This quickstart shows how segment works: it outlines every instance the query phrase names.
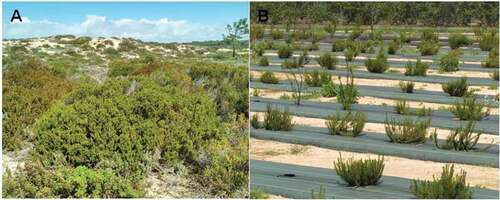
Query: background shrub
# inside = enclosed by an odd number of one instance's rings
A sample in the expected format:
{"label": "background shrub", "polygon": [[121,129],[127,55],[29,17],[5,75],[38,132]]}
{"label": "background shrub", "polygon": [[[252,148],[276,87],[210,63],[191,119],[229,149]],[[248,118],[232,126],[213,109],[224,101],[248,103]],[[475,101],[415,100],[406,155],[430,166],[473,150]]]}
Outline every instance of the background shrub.
{"label": "background shrub", "polygon": [[267,57],[264,56],[260,58],[259,61],[258,65],[263,66],[269,66],[269,62],[267,58]]}
{"label": "background shrub", "polygon": [[352,158],[344,160],[339,152],[340,156],[334,164],[334,168],[337,174],[350,186],[359,186],[375,185],[379,184],[379,181],[382,176],[383,171],[384,167],[384,157],[379,155],[378,159],[368,159],[354,160]]}
{"label": "background shrub", "polygon": [[253,128],[257,129],[261,128],[259,120],[258,121],[259,116],[256,112],[252,117],[250,123]]}
{"label": "background shrub", "polygon": [[324,97],[335,97],[336,95],[336,90],[337,92],[336,86],[333,81],[331,81],[327,83],[322,85],[321,90],[321,95]]}
{"label": "background shrub", "polygon": [[448,40],[450,48],[452,49],[456,49],[463,46],[467,46],[471,44],[472,44],[473,41],[467,38],[464,34],[460,33],[451,33],[449,36]]}
{"label": "background shrub", "polygon": [[341,103],[344,110],[350,110],[351,106],[351,104],[353,104],[357,103],[359,93],[357,88],[354,82],[353,73],[351,68],[350,71],[350,75],[348,75],[345,85],[344,83],[343,85],[339,75],[339,82],[340,84],[336,87],[337,101]]}
{"label": "background shrub", "polygon": [[281,59],[285,58],[289,58],[292,54],[292,48],[288,45],[281,45],[279,46],[278,47],[278,57]]}
{"label": "background shrub", "polygon": [[421,40],[424,41],[433,41],[437,42],[438,40],[438,33],[437,29],[427,28],[429,29],[424,29],[421,34]]}
{"label": "background shrub", "polygon": [[448,54],[440,58],[439,67],[440,70],[443,71],[447,72],[458,71],[459,69],[459,61],[458,56],[456,52],[449,52]]}
{"label": "background shrub", "polygon": [[365,65],[368,71],[374,73],[382,73],[386,71],[389,67],[389,65],[387,61],[387,56],[386,58],[385,52],[383,48],[381,48],[376,58],[374,59],[369,59],[365,61]]}
{"label": "background shrub", "polygon": [[490,68],[498,68],[499,66],[498,48],[493,48],[489,53],[488,59],[484,62],[481,63],[482,68],[483,67]]}
{"label": "background shrub", "polygon": [[417,47],[419,51],[420,51],[422,56],[426,56],[433,55],[437,54],[440,48],[439,43],[436,41],[422,41]]}
{"label": "background shrub", "polygon": [[498,31],[494,29],[490,30],[488,30],[482,31],[478,38],[478,41],[480,49],[484,51],[489,51],[493,49],[494,48],[498,48],[499,39],[498,35]]}
{"label": "background shrub", "polygon": [[444,92],[448,93],[450,96],[454,96],[461,97],[466,95],[467,93],[468,95],[468,87],[467,78],[465,77],[461,77],[461,78],[457,80],[453,80],[449,82],[445,83],[442,84],[442,88]]}
{"label": "background shrub", "polygon": [[454,175],[454,165],[447,164],[443,168],[443,170],[440,177],[434,177],[432,181],[422,180],[411,180],[410,185],[410,190],[417,198],[422,199],[468,199],[472,198],[473,192],[469,185],[465,183],[466,176],[466,172],[462,170],[459,174]]}
{"label": "background shrub", "polygon": [[430,136],[433,138],[435,146],[441,149],[445,149],[447,150],[452,149],[456,151],[468,151],[478,149],[475,147],[482,133],[480,132],[474,135],[473,131],[475,126],[475,121],[469,121],[466,126],[462,126],[454,130],[447,138],[444,144],[439,145],[436,132]]}
{"label": "background shrub", "polygon": [[388,45],[388,54],[392,55],[396,54],[396,52],[400,49],[401,45],[399,40],[395,39],[396,40],[392,40]]}
{"label": "background shrub", "polygon": [[262,42],[261,42],[259,43],[258,43],[253,46],[255,48],[253,48],[255,55],[259,56],[263,56],[263,53],[264,55],[266,49],[266,45]]}
{"label": "background shrub", "polygon": [[340,52],[345,51],[343,50],[347,48],[347,41],[345,40],[336,40],[332,41],[332,52]]}
{"label": "background shrub", "polygon": [[317,61],[321,67],[331,70],[335,70],[336,68],[337,60],[336,56],[335,56],[328,52],[324,53],[317,59]]}
{"label": "background shrub", "polygon": [[337,135],[342,135],[346,136],[357,137],[362,131],[367,118],[366,114],[359,112],[353,113],[349,111],[348,113],[344,115],[338,112],[334,115],[328,116],[325,122],[328,128],[330,134]]}
{"label": "background shrub", "polygon": [[304,76],[304,80],[307,85],[311,87],[319,87],[330,82],[331,82],[331,75],[327,72],[320,72],[317,70],[315,70],[311,72],[307,72],[303,74]]}
{"label": "background shrub", "polygon": [[278,109],[272,108],[270,104],[269,106],[268,104],[264,119],[264,127],[266,130],[279,131],[288,131],[292,129],[293,125],[292,118],[291,114],[287,111],[282,112]]}
{"label": "background shrub", "polygon": [[278,40],[283,38],[283,31],[279,29],[273,29],[271,33],[273,40]]}
{"label": "background shrub", "polygon": [[405,99],[398,99],[400,100],[396,100],[395,112],[399,114],[406,115],[410,113],[410,109],[408,104],[407,103]]}
{"label": "background shrub", "polygon": [[453,106],[449,108],[453,115],[461,120],[473,120],[478,121],[485,117],[489,115],[489,110],[487,107],[485,110],[486,104],[479,101],[473,96],[471,97],[465,97],[461,102],[457,101]]}
{"label": "background shrub", "polygon": [[385,123],[385,131],[391,142],[408,144],[409,143],[415,144],[416,143],[424,143],[427,135],[427,130],[430,126],[430,120],[413,122],[410,117],[405,117],[404,119],[399,121],[395,119],[390,119],[390,120],[386,118]]}
{"label": "background shrub", "polygon": [[426,76],[426,73],[429,68],[429,64],[427,64],[421,61],[420,58],[419,58],[415,64],[414,66],[410,60],[405,66],[405,75],[408,76]]}
{"label": "background shrub", "polygon": [[263,73],[262,73],[260,77],[260,81],[263,83],[273,84],[277,84],[279,83],[279,79],[275,76],[273,72],[267,71]]}
{"label": "background shrub", "polygon": [[399,82],[399,86],[402,92],[407,93],[413,93],[414,87],[414,82],[408,81],[409,82],[401,81]]}

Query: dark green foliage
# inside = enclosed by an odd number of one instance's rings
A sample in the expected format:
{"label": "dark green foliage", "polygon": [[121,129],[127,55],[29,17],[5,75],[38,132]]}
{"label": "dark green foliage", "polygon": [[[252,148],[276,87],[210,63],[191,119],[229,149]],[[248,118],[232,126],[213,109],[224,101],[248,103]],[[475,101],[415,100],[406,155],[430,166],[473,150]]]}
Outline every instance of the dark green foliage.
{"label": "dark green foliage", "polygon": [[499,66],[499,59],[498,48],[494,48],[489,52],[489,56],[488,59],[484,62],[481,63],[481,66],[487,68],[498,68]]}
{"label": "dark green foliage", "polygon": [[277,84],[279,83],[279,79],[275,76],[273,72],[265,71],[267,72],[265,72],[261,75],[260,80],[262,83]]}
{"label": "dark green foliage", "polygon": [[285,58],[289,58],[292,54],[292,48],[288,45],[281,45],[277,47],[278,51],[278,57],[282,59]]}
{"label": "dark green foliage", "polygon": [[399,34],[399,38],[398,38],[400,42],[406,43],[410,43],[412,39],[412,32],[403,30],[401,30]]}
{"label": "dark green foliage", "polygon": [[307,52],[303,52],[299,57],[300,58],[296,58],[296,57],[285,60],[282,63],[282,68],[288,69],[292,69],[302,67],[309,62],[309,59],[307,55]]}
{"label": "dark green foliage", "polygon": [[391,119],[389,120],[386,116],[385,125],[385,131],[391,142],[400,143],[404,143],[408,144],[410,143],[414,144],[419,143],[424,143],[427,135],[427,130],[430,126],[430,120],[413,122],[413,121],[410,117],[406,117],[402,120],[398,121],[397,119]]}
{"label": "dark green foliage", "polygon": [[118,51],[123,52],[130,52],[135,50],[139,48],[137,46],[132,40],[126,39],[124,40],[122,40],[122,41],[119,45]]}
{"label": "dark green foliage", "polygon": [[363,31],[359,26],[355,26],[351,31],[349,34],[348,38],[350,39],[348,40],[354,40],[358,38],[363,32]]}
{"label": "dark green foliage", "polygon": [[268,104],[267,109],[264,118],[264,127],[266,130],[279,131],[288,131],[292,129],[293,125],[292,118],[291,114],[287,111],[282,112],[278,109],[270,107],[272,106]]}
{"label": "dark green foliage", "polygon": [[432,134],[431,136],[434,141],[435,146],[440,149],[444,149],[448,150],[452,149],[456,151],[465,151],[476,150],[477,148],[475,147],[482,133],[480,132],[474,135],[473,131],[475,126],[475,121],[469,121],[466,126],[462,126],[454,130],[447,138],[444,144],[439,144],[436,133]]}
{"label": "dark green foliage", "polygon": [[351,46],[347,48],[346,49],[344,53],[346,62],[350,62],[354,60],[359,54],[360,52],[358,46]]}
{"label": "dark green foliage", "polygon": [[347,43],[349,43],[345,40],[334,40],[332,43],[332,52],[340,52],[344,51],[345,48],[347,48]]}
{"label": "dark green foliage", "polygon": [[273,40],[278,40],[283,38],[283,31],[282,31],[279,29],[273,29],[271,33]]}
{"label": "dark green foliage", "polygon": [[365,65],[368,71],[374,73],[382,73],[389,69],[389,65],[387,61],[387,56],[386,58],[385,52],[383,48],[381,48],[376,58],[374,59],[369,58],[369,59],[365,61]]}
{"label": "dark green foliage", "polygon": [[3,103],[2,107],[3,111],[3,150],[17,150],[23,148],[24,144],[32,139],[29,133],[32,125],[40,115],[49,109],[51,105],[61,97],[72,90],[73,83],[61,77],[52,74],[39,60],[31,58],[21,64],[3,72]]}
{"label": "dark green foliage", "polygon": [[465,77],[461,77],[461,78],[457,80],[453,80],[447,83],[443,83],[442,86],[443,91],[447,93],[451,96],[455,96],[460,97],[468,95],[468,87],[467,78]]}
{"label": "dark green foliage", "polygon": [[351,104],[353,104],[357,103],[358,96],[359,94],[356,86],[354,83],[353,73],[352,69],[349,69],[350,72],[348,76],[345,84],[342,83],[340,76],[339,75],[339,80],[340,84],[336,87],[337,101],[341,103],[344,110],[350,110],[351,106]]}
{"label": "dark green foliage", "polygon": [[80,45],[89,44],[87,43],[91,41],[91,38],[89,37],[80,37],[76,38],[72,40],[60,40],[59,43],[64,44]]}
{"label": "dark green foliage", "polygon": [[424,41],[433,41],[437,42],[438,40],[438,34],[437,29],[433,29],[429,28],[430,29],[424,29],[421,34],[421,40]]}
{"label": "dark green foliage", "polygon": [[440,48],[439,43],[436,41],[422,41],[417,47],[419,51],[420,51],[422,56],[426,56],[433,55],[437,54]]}
{"label": "dark green foliage", "polygon": [[378,159],[367,159],[355,160],[352,158],[345,160],[343,159],[341,154],[339,152],[340,156],[334,164],[335,172],[350,186],[359,186],[376,185],[380,183],[379,181],[382,175],[384,168],[384,157],[379,155]]}
{"label": "dark green foliage", "polygon": [[400,99],[396,101],[395,112],[399,114],[405,115],[410,114],[410,110],[409,106],[406,101],[405,99]]}
{"label": "dark green foliage", "polygon": [[306,46],[306,50],[311,51],[319,50],[319,45],[316,43],[312,43]]}
{"label": "dark green foliage", "polygon": [[473,96],[469,97],[464,97],[462,101],[457,101],[453,106],[449,108],[453,115],[461,120],[473,120],[478,121],[485,117],[489,115],[489,108],[486,107],[486,103],[481,102],[478,100]]}
{"label": "dark green foliage", "polygon": [[460,33],[451,33],[449,36],[449,40],[448,38],[450,48],[452,49],[456,49],[460,47],[467,46],[473,43],[473,41],[465,36],[464,34]]}
{"label": "dark green foliage", "polygon": [[20,172],[12,173],[8,170],[3,175],[2,197],[7,198],[130,198],[139,197],[143,195],[131,181],[119,176],[109,169],[91,169],[84,166],[80,166],[75,168],[67,167],[63,167],[59,168],[55,171],[45,169],[30,163]]}
{"label": "dark green foliage", "polygon": [[260,58],[258,64],[258,65],[263,66],[269,66],[269,62],[267,58],[267,57],[264,56]]}
{"label": "dark green foliage", "polygon": [[321,88],[321,95],[324,97],[335,97],[336,95],[336,90],[337,92],[336,86],[333,81],[331,81],[327,83],[322,85]]}
{"label": "dark green foliage", "polygon": [[258,39],[262,39],[264,35],[264,26],[256,24],[252,24],[250,27],[250,32],[251,40],[254,41]]}
{"label": "dark green foliage", "polygon": [[346,136],[357,137],[362,131],[367,118],[366,114],[359,112],[353,113],[350,111],[344,115],[338,112],[334,115],[328,116],[325,123],[327,126],[330,134],[337,135],[342,135]]}
{"label": "dark green foliage", "polygon": [[478,40],[480,49],[484,51],[490,51],[495,48],[498,48],[499,41],[498,32],[497,30],[493,29],[489,30],[482,31],[477,40]]}
{"label": "dark green foliage", "polygon": [[337,60],[336,56],[335,56],[328,52],[327,52],[323,54],[317,59],[317,61],[321,67],[331,70],[335,70],[336,68]]}
{"label": "dark green foliage", "polygon": [[261,43],[258,43],[253,46],[253,50],[256,56],[263,56],[263,53],[264,55],[266,48],[266,44],[265,46],[264,42],[259,42]]}
{"label": "dark green foliage", "polygon": [[411,180],[410,185],[410,190],[417,198],[422,199],[471,199],[473,192],[468,184],[466,184],[466,172],[462,170],[459,174],[454,175],[454,165],[447,164],[443,168],[443,170],[440,177],[434,177],[432,181],[424,180]]}
{"label": "dark green foliage", "polygon": [[317,70],[312,71],[314,72],[308,72],[304,73],[304,80],[307,85],[311,87],[319,87],[330,82],[331,82],[331,75],[327,72],[323,72],[325,71],[320,72]]}
{"label": "dark green foliage", "polygon": [[440,70],[446,72],[458,71],[459,69],[459,64],[458,53],[456,52],[451,51],[446,55],[440,58],[439,67]]}
{"label": "dark green foliage", "polygon": [[416,115],[421,117],[425,116],[429,116],[433,113],[432,112],[431,108],[427,108],[424,106],[420,108],[417,108],[416,111]]}
{"label": "dark green foliage", "polygon": [[397,54],[395,53],[400,49],[401,45],[399,40],[395,39],[396,40],[392,40],[388,45],[388,54],[395,55],[393,54]]}
{"label": "dark green foliage", "polygon": [[130,61],[126,61],[117,59],[112,61],[111,61],[108,66],[109,68],[109,76],[111,77],[122,76],[126,76],[131,75],[133,71],[140,67],[139,63],[135,63]]}
{"label": "dark green foliage", "polygon": [[402,92],[407,93],[413,93],[414,87],[414,82],[408,81],[410,82],[400,81],[399,84],[399,86]]}
{"label": "dark green foliage", "polygon": [[405,73],[403,73],[407,76],[426,76],[426,73],[429,68],[429,64],[427,64],[421,61],[420,57],[415,64],[414,66],[410,60],[405,66]]}
{"label": "dark green foliage", "polygon": [[259,120],[258,121],[259,116],[256,112],[252,117],[251,121],[250,122],[251,126],[256,129],[262,128],[261,127]]}
{"label": "dark green foliage", "polygon": [[269,195],[262,191],[263,190],[257,189],[252,189],[250,192],[250,199],[265,199],[269,198]]}

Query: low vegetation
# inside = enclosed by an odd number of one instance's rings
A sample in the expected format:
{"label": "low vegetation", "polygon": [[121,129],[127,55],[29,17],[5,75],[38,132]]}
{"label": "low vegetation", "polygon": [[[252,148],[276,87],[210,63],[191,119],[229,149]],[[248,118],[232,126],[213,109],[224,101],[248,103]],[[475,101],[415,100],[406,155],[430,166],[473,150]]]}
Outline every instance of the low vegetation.
{"label": "low vegetation", "polygon": [[288,45],[281,45],[277,47],[278,52],[278,56],[280,59],[287,58],[291,57],[293,52],[291,47]]}
{"label": "low vegetation", "polygon": [[407,76],[426,76],[427,71],[429,68],[429,64],[427,64],[421,61],[420,57],[414,64],[410,61],[405,65],[405,73],[403,73]]}
{"label": "low vegetation", "polygon": [[267,72],[262,73],[262,75],[260,77],[260,81],[263,83],[273,84],[277,84],[279,83],[279,79],[275,76],[273,72],[265,71]]}
{"label": "low vegetation", "polygon": [[458,53],[453,51],[451,51],[446,55],[440,58],[439,65],[439,67],[440,71],[447,72],[451,72],[458,71],[459,69],[459,65],[460,63],[458,57]]}
{"label": "low vegetation", "polygon": [[287,111],[280,111],[280,110],[276,108],[272,108],[271,105],[268,105],[265,113],[263,126],[266,130],[279,131],[289,131],[292,129],[293,125],[292,118],[291,114]]}
{"label": "low vegetation", "polygon": [[331,70],[335,70],[336,68],[337,63],[337,59],[335,56],[328,52],[327,52],[323,54],[317,59],[317,61],[321,67]]}
{"label": "low vegetation", "polygon": [[408,105],[406,100],[404,99],[398,99],[400,100],[396,100],[395,111],[398,115],[399,114],[405,115],[410,114],[410,110],[409,105]]}
{"label": "low vegetation", "polygon": [[328,116],[325,123],[327,126],[330,134],[337,135],[342,135],[346,136],[357,137],[362,131],[366,122],[367,118],[366,114],[359,112],[352,112],[350,111],[346,114],[342,114],[338,112],[334,115]]}
{"label": "low vegetation", "polygon": [[452,149],[456,151],[466,151],[477,150],[476,146],[482,133],[480,132],[474,134],[475,121],[468,121],[467,125],[459,127],[449,134],[444,144],[439,144],[436,132],[430,136],[433,140],[436,147],[440,149],[450,150]]}
{"label": "low vegetation", "polygon": [[456,117],[461,120],[471,120],[478,121],[489,115],[489,109],[486,105],[486,103],[480,101],[473,96],[471,97],[466,97],[461,101],[457,101],[454,105],[449,108],[450,112]]}
{"label": "low vegetation", "polygon": [[267,58],[267,57],[264,56],[260,58],[258,64],[260,66],[269,66],[269,62]]}
{"label": "low vegetation", "polygon": [[356,186],[358,187],[372,185],[376,185],[380,183],[380,179],[382,175],[384,168],[384,157],[380,156],[376,159],[367,159],[355,160],[352,158],[345,160],[341,157],[343,156],[339,152],[340,156],[334,164],[334,168],[337,174],[350,186]]}
{"label": "low vegetation", "polygon": [[320,72],[317,70],[313,70],[315,71],[304,73],[304,80],[307,85],[311,87],[319,87],[330,82],[331,82],[331,75],[327,72],[324,71]]}
{"label": "low vegetation", "polygon": [[456,49],[460,47],[471,45],[473,42],[471,39],[467,38],[464,34],[460,33],[451,33],[449,36],[448,40],[450,48],[452,49]]}
{"label": "low vegetation", "polygon": [[334,97],[338,94],[336,94],[337,91],[335,83],[332,81],[331,81],[327,83],[322,85],[321,88],[321,95],[324,97]]}
{"label": "low vegetation", "polygon": [[414,122],[410,117],[406,117],[403,119],[398,121],[397,119],[390,119],[386,118],[385,123],[385,131],[391,142],[399,143],[412,144],[424,143],[426,140],[427,131],[430,126],[430,120],[420,121]]}
{"label": "low vegetation", "polygon": [[414,82],[408,81],[409,82],[401,81],[399,82],[399,86],[402,92],[407,93],[413,93],[414,87]]}
{"label": "low vegetation", "polygon": [[473,191],[467,183],[466,185],[466,172],[462,170],[457,174],[455,174],[454,169],[454,165],[447,164],[443,168],[443,170],[440,177],[434,177],[433,180],[411,180],[410,185],[410,190],[417,198],[422,199],[472,199]]}
{"label": "low vegetation", "polygon": [[461,77],[461,78],[457,80],[453,80],[449,82],[445,83],[442,84],[442,87],[443,91],[447,93],[451,96],[461,97],[464,96],[468,95],[471,93],[468,91],[468,87],[467,78],[465,77]]}
{"label": "low vegetation", "polygon": [[365,65],[368,71],[374,73],[382,73],[389,69],[389,65],[387,61],[387,56],[386,58],[385,52],[383,48],[381,48],[376,58],[374,59],[369,58],[369,59],[365,61]]}
{"label": "low vegetation", "polygon": [[422,56],[428,56],[437,54],[440,48],[439,43],[436,41],[427,41],[423,40],[417,47],[419,51],[420,51]]}
{"label": "low vegetation", "polygon": [[493,48],[489,53],[489,55],[486,61],[481,63],[481,66],[487,68],[498,68],[499,66],[499,55],[498,48]]}
{"label": "low vegetation", "polygon": [[347,79],[345,84],[343,84],[340,76],[338,77],[339,79],[339,85],[337,85],[336,89],[337,101],[341,103],[344,110],[350,110],[351,108],[351,104],[353,104],[357,103],[359,93],[357,87],[354,83],[354,81],[353,72],[351,68],[349,70],[349,74],[347,77]]}

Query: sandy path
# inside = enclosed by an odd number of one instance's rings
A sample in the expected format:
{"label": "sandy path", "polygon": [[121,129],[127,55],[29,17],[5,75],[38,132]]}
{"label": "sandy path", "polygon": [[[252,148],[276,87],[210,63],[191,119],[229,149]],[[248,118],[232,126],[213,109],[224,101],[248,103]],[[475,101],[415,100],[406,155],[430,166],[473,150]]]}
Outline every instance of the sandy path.
{"label": "sandy path", "polygon": [[[339,156],[339,152],[341,152],[344,158],[354,157],[355,159],[368,158],[376,158],[378,155],[365,153],[356,153],[343,151],[338,151],[310,146],[297,145],[285,143],[255,139],[251,137],[250,142],[250,158],[254,159],[299,165],[333,169],[333,163]],[[392,176],[401,177],[409,179],[423,179],[430,180],[435,175],[440,174],[445,163],[434,162],[430,161],[413,160],[409,159],[391,156],[385,156],[385,168],[383,174],[387,176]],[[455,164],[455,170],[459,170],[464,169],[467,173],[467,182],[474,186],[479,186],[491,189],[498,190],[499,184],[499,173],[497,168],[485,167],[460,164]],[[302,152],[291,153],[293,149],[302,149]]]}

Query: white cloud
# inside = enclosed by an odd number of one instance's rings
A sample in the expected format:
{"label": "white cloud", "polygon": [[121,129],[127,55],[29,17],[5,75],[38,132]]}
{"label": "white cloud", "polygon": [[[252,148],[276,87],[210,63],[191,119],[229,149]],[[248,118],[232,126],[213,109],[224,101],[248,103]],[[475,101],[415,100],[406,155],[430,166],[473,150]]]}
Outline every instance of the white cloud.
{"label": "white cloud", "polygon": [[182,42],[212,40],[220,40],[224,31],[225,25],[196,24],[183,20],[171,20],[164,18],[155,20],[145,19],[130,19],[126,18],[115,20],[110,20],[104,16],[88,15],[84,21],[80,23],[70,24],[64,24],[47,20],[37,21],[30,20],[25,16],[22,23],[10,23],[4,24],[4,38],[8,39],[13,38],[21,38],[40,37],[64,34],[71,34],[79,36],[88,36],[95,37],[99,36],[108,37],[114,36],[119,37],[131,37],[147,41],[174,42]]}

